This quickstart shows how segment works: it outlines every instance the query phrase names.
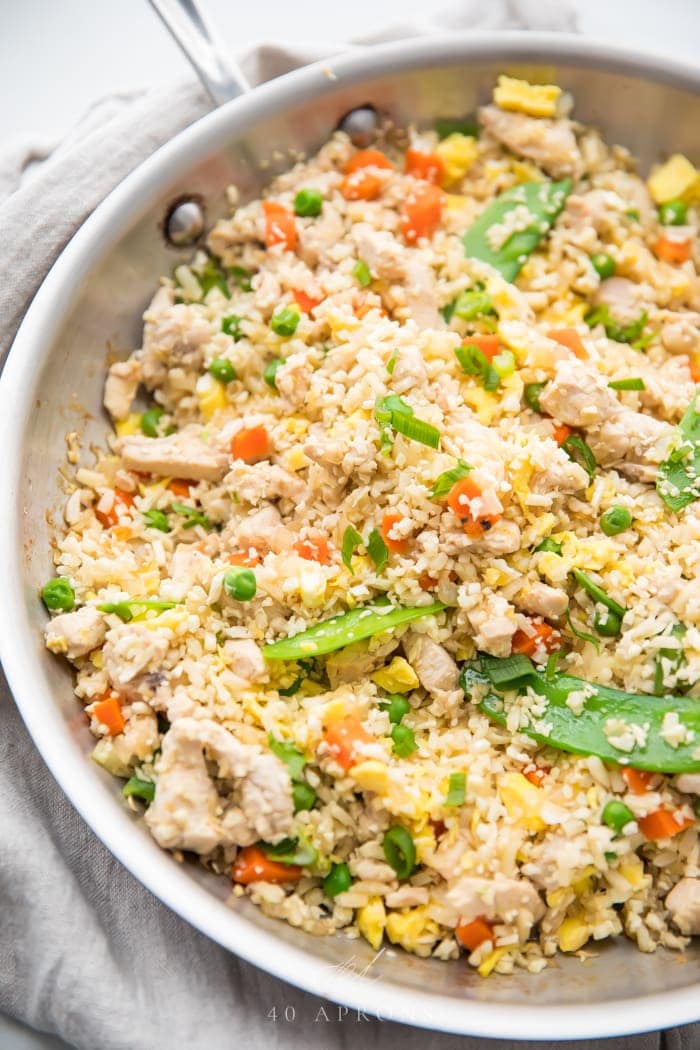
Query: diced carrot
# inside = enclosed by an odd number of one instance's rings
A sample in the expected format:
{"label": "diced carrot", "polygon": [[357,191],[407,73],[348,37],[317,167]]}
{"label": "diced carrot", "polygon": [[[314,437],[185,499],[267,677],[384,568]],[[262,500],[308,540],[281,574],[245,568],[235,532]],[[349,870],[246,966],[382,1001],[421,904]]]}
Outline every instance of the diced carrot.
{"label": "diced carrot", "polygon": [[536,767],[531,767],[523,771],[523,774],[527,780],[535,786],[540,787],[551,767],[547,766],[538,766]]}
{"label": "diced carrot", "polygon": [[639,770],[629,767],[621,767],[621,773],[632,793],[639,795],[644,794],[649,790],[649,786],[653,778],[654,774],[647,771]]}
{"label": "diced carrot", "polygon": [[394,166],[387,156],[379,150],[373,149],[365,149],[357,152],[349,159],[345,166],[345,174],[351,174],[361,169],[371,167],[385,169],[393,169]]}
{"label": "diced carrot", "polygon": [[357,751],[357,745],[371,742],[375,739],[362,725],[358,718],[352,714],[342,719],[333,723],[325,730],[324,739],[330,754],[343,769],[348,770],[359,761],[360,756]]}
{"label": "diced carrot", "polygon": [[369,170],[359,169],[344,178],[340,186],[340,192],[348,201],[363,200],[374,200],[379,196],[384,184],[384,180]]}
{"label": "diced carrot", "polygon": [[109,735],[117,735],[123,732],[125,727],[125,722],[117,696],[113,694],[108,694],[102,699],[96,702],[93,707],[91,714],[96,720],[107,728]]}
{"label": "diced carrot", "polygon": [[425,152],[414,148],[409,148],[406,153],[404,170],[406,174],[429,182],[436,185],[440,185],[444,172],[444,164],[438,154]]}
{"label": "diced carrot", "polygon": [[653,248],[655,255],[661,260],[673,264],[679,264],[688,260],[691,255],[691,243],[689,239],[681,240],[673,239],[662,234],[654,244]]}
{"label": "diced carrot", "polygon": [[313,298],[301,289],[292,289],[292,294],[296,303],[305,313],[309,313],[324,300],[322,298]]}
{"label": "diced carrot", "polygon": [[558,424],[554,426],[553,433],[553,437],[560,447],[572,433],[572,429],[565,424]]}
{"label": "diced carrot", "polygon": [[658,840],[673,837],[694,823],[693,819],[685,818],[679,823],[671,811],[660,809],[638,819],[639,830],[650,840]]}
{"label": "diced carrot", "polygon": [[547,333],[549,338],[564,346],[572,352],[577,358],[585,358],[587,355],[579,333],[573,328],[552,330]]}
{"label": "diced carrot", "polygon": [[382,520],[381,529],[382,537],[388,549],[393,553],[402,554],[406,553],[409,547],[409,538],[396,538],[391,535],[394,526],[405,519],[403,515],[395,513],[384,513]]}
{"label": "diced carrot", "polygon": [[498,335],[487,334],[485,335],[475,335],[467,337],[464,346],[476,346],[490,362],[500,352],[501,344]]}
{"label": "diced carrot", "polygon": [[700,355],[694,354],[693,356],[689,356],[689,369],[692,381],[696,383],[700,383]]}
{"label": "diced carrot", "polygon": [[470,922],[458,924],[455,930],[456,937],[460,945],[472,953],[487,941],[493,941],[494,937],[493,928],[486,919],[480,917]]}
{"label": "diced carrot", "polygon": [[120,517],[126,511],[128,511],[134,507],[134,500],[130,493],[115,487],[112,506],[109,511],[103,511],[97,508],[95,512],[98,519],[104,528],[110,528],[117,525]]}
{"label": "diced carrot", "polygon": [[297,243],[297,230],[294,215],[289,209],[278,201],[270,200],[265,200],[262,205],[265,218],[265,242],[268,249],[281,243],[286,250],[294,251]]}
{"label": "diced carrot", "polygon": [[168,483],[167,487],[168,491],[175,495],[180,499],[189,497],[192,485],[192,483],[184,479],[174,478]]}
{"label": "diced carrot", "polygon": [[297,541],[294,545],[294,550],[304,559],[317,562],[324,565],[329,563],[330,557],[328,542],[325,537],[315,537]]}
{"label": "diced carrot", "polygon": [[284,883],[296,881],[301,877],[302,868],[295,865],[284,864],[269,858],[259,846],[251,845],[240,850],[231,868],[231,877],[234,882],[245,885],[258,881],[263,881],[273,883]]}
{"label": "diced carrot", "polygon": [[522,630],[516,631],[512,638],[511,653],[516,654],[521,654],[532,657],[538,650],[543,649],[550,654],[561,647],[561,637],[558,631],[545,622],[537,623],[533,622],[532,625],[534,633],[532,635]]}
{"label": "diced carrot", "polygon": [[270,454],[270,442],[268,432],[264,426],[255,426],[248,428],[243,428],[235,433],[231,441],[231,452],[234,459],[241,459],[248,463],[252,463],[268,458]]}
{"label": "diced carrot", "polygon": [[438,187],[426,182],[419,185],[409,192],[401,210],[401,226],[404,237],[408,244],[415,244],[419,239],[432,237],[439,225],[441,220],[444,197],[442,190]]}
{"label": "diced carrot", "polygon": [[247,551],[237,551],[230,554],[227,559],[230,564],[252,568],[258,566],[261,562],[261,556],[252,547]]}
{"label": "diced carrot", "polygon": [[427,573],[422,573],[418,580],[420,588],[427,591],[433,590],[437,585],[438,581]]}
{"label": "diced carrot", "polygon": [[459,517],[465,520],[464,531],[471,538],[478,538],[491,528],[500,518],[500,514],[473,513],[472,501],[482,496],[482,490],[480,486],[472,477],[468,476],[456,482],[448,494],[448,506]]}

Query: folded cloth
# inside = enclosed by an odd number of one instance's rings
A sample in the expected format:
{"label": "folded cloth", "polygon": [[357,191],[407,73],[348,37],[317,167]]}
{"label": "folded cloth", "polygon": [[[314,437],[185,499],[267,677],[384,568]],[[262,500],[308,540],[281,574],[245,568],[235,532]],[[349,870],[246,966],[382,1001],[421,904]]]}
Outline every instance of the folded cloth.
{"label": "folded cloth", "polygon": [[[3,911],[0,944],[0,1010],[42,1032],[52,1033],[81,1050],[165,1050],[171,1046],[223,1050],[244,1041],[249,1050],[265,1047],[314,1048],[375,1046],[379,1050],[401,1044],[407,1050],[476,1050],[484,1041],[416,1030],[343,1011],[337,1007],[273,979],[209,941],[157,901],[106,850],[62,795],[32,744],[3,681],[0,693],[0,907]],[[86,217],[118,182],[165,141],[209,110],[211,102],[195,83],[118,96],[96,103],[73,133],[55,148],[31,142],[17,144],[0,158],[0,227],[3,231],[3,257],[0,266],[0,352],[4,354],[33,295],[57,255]],[[444,13],[431,24],[403,26],[383,35],[387,39],[447,28],[574,28],[570,6],[562,0],[493,0],[488,4],[472,0]],[[297,50],[264,44],[245,55],[242,65],[255,84],[338,50],[339,46],[321,44]],[[579,1043],[582,1050],[659,1050],[659,1034],[627,1040]],[[667,1050],[691,1050],[700,1044],[697,1029],[665,1033]],[[507,1044],[488,1043],[495,1050]]]}

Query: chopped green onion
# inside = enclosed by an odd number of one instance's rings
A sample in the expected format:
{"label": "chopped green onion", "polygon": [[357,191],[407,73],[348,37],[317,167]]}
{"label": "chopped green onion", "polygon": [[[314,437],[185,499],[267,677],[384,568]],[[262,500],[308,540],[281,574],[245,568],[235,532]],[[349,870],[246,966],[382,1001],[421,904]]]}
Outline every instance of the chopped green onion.
{"label": "chopped green onion", "polygon": [[455,353],[464,373],[477,376],[486,390],[492,392],[499,388],[500,382],[500,376],[481,349],[471,343],[455,348]]}
{"label": "chopped green onion", "polygon": [[255,596],[257,588],[256,577],[252,570],[248,568],[228,569],[223,578],[223,588],[227,595],[235,600],[242,601],[249,601]]}
{"label": "chopped green onion", "polygon": [[230,294],[225,275],[216,260],[210,257],[196,276],[202,290],[202,297],[205,298],[212,288],[216,287],[228,298]]}
{"label": "chopped green onion", "polygon": [[293,636],[265,646],[262,653],[266,659],[294,660],[324,655],[420,618],[442,612],[447,607],[441,602],[434,602],[426,606],[406,607],[377,604],[357,607],[347,612],[322,621],[312,627]]}
{"label": "chopped green onion", "polygon": [[643,379],[639,377],[631,377],[629,378],[608,382],[608,387],[617,391],[643,391],[646,389],[645,384]]}
{"label": "chopped green onion", "polygon": [[247,292],[251,291],[252,287],[251,282],[252,272],[244,267],[237,265],[227,268],[227,272],[234,284],[242,290]]}
{"label": "chopped green onion", "polygon": [[620,506],[612,506],[600,516],[600,526],[605,535],[612,536],[620,534],[631,526],[633,519],[632,515],[627,508]]}
{"label": "chopped green onion", "polygon": [[362,260],[358,260],[355,264],[352,271],[353,275],[361,287],[367,287],[371,284],[372,278],[370,270],[366,263]]}
{"label": "chopped green onion", "polygon": [[622,620],[626,614],[627,610],[608,595],[602,587],[596,583],[585,573],[578,569],[573,569],[572,573],[576,580],[594,602],[598,603],[603,605],[618,616]]}
{"label": "chopped green onion", "polygon": [[[592,328],[599,324],[603,326],[608,338],[614,341],[631,344],[639,343],[640,338],[647,321],[647,311],[643,310],[636,321],[623,325],[616,321],[611,315],[607,304],[601,304],[588,310],[584,317],[585,322]],[[635,348],[643,349],[642,345]]]}
{"label": "chopped green onion", "polygon": [[386,832],[383,838],[382,845],[385,858],[400,880],[408,879],[414,870],[416,862],[416,851],[414,843],[408,831],[399,825],[395,825]]}
{"label": "chopped green onion", "polygon": [[472,289],[463,292],[454,303],[452,314],[467,322],[485,314],[495,314],[492,297],[485,290]]}
{"label": "chopped green onion", "polygon": [[413,731],[410,727],[400,724],[395,724],[391,731],[393,753],[402,758],[406,758],[415,752],[418,748]]}
{"label": "chopped green onion", "polygon": [[352,884],[352,878],[347,863],[334,863],[323,882],[324,893],[330,898],[334,898],[340,894],[348,890]]}
{"label": "chopped green onion", "polygon": [[457,462],[457,466],[439,475],[434,484],[430,494],[432,499],[441,498],[447,495],[455,484],[467,476],[473,468],[460,458]]}
{"label": "chopped green onion", "polygon": [[515,356],[512,351],[505,349],[500,354],[495,355],[491,363],[493,368],[501,379],[506,378],[514,373],[516,361]]}
{"label": "chopped green onion", "polygon": [[304,782],[294,782],[292,785],[292,797],[294,813],[311,810],[317,799],[317,795],[315,791],[311,786]]}
{"label": "chopped green onion", "polygon": [[64,577],[56,577],[48,582],[42,589],[41,596],[46,608],[52,611],[59,610],[66,612],[71,611],[75,605],[75,592],[69,580]]}
{"label": "chopped green onion", "polygon": [[273,389],[277,390],[276,381],[276,375],[280,366],[284,364],[284,359],[277,357],[267,363],[263,372],[263,378],[266,384]]}
{"label": "chopped green onion", "polygon": [[542,410],[539,399],[540,395],[547,384],[543,382],[534,382],[525,384],[523,398],[526,406],[535,412],[541,414]]}
{"label": "chopped green onion", "polygon": [[561,447],[565,450],[571,460],[584,468],[591,481],[595,476],[597,467],[597,463],[594,454],[584,439],[577,435],[569,435],[562,443]]}
{"label": "chopped green onion", "polygon": [[535,552],[550,552],[559,555],[562,553],[562,546],[561,542],[555,540],[551,537],[547,537],[538,545],[534,548]]}
{"label": "chopped green onion", "polygon": [[388,561],[389,554],[387,546],[380,532],[376,529],[372,529],[369,535],[366,545],[367,552],[374,565],[376,574],[381,574]]}
{"label": "chopped green onion", "polygon": [[410,710],[410,705],[408,700],[400,694],[393,694],[379,705],[380,709],[388,713],[389,720],[392,725],[399,725],[404,717]]}
{"label": "chopped green onion", "polygon": [[300,320],[300,314],[297,309],[289,307],[283,307],[275,312],[272,317],[270,322],[270,326],[273,332],[282,337],[290,337],[295,333]]}
{"label": "chopped green onion", "polygon": [[391,441],[391,435],[386,433],[392,429],[410,439],[436,449],[439,447],[440,433],[438,429],[430,424],[415,417],[412,407],[400,397],[392,394],[383,398],[378,398],[375,404],[375,419],[380,425],[383,446],[387,440]]}
{"label": "chopped green onion", "polygon": [[116,615],[124,622],[130,622],[134,617],[134,608],[161,611],[167,611],[175,607],[178,603],[171,601],[156,599],[128,599],[112,603],[104,603],[97,605],[97,609],[106,613]]}
{"label": "chopped green onion", "polygon": [[155,792],[156,786],[154,782],[141,779],[133,775],[126,783],[122,789],[122,796],[127,797],[133,796],[148,802],[152,802],[155,796]]}
{"label": "chopped green onion", "polygon": [[443,805],[453,807],[460,806],[464,804],[466,793],[466,775],[463,771],[450,774],[447,796]]}
{"label": "chopped green onion", "polygon": [[222,318],[221,323],[221,329],[225,334],[229,335],[233,338],[234,342],[238,342],[244,336],[239,327],[243,318],[233,314]]}
{"label": "chopped green onion", "polygon": [[599,252],[591,256],[591,264],[601,279],[604,280],[614,275],[616,270],[616,262],[610,254],[603,252]]}
{"label": "chopped green onion", "polygon": [[208,370],[211,375],[220,382],[224,384],[229,384],[237,378],[237,373],[235,368],[231,361],[225,358],[215,358],[209,365]]}
{"label": "chopped green onion", "polygon": [[318,858],[318,852],[308,840],[300,833],[296,838],[287,838],[276,844],[259,843],[269,858],[280,863],[304,867],[312,866]]}
{"label": "chopped green onion", "polygon": [[386,365],[386,369],[389,375],[393,375],[396,363],[398,359],[399,355],[398,351],[394,351]]}
{"label": "chopped green onion", "polygon": [[155,529],[164,533],[168,533],[172,530],[169,523],[167,514],[161,510],[154,508],[143,512],[143,519],[147,527]]}
{"label": "chopped green onion", "polygon": [[453,134],[457,133],[469,137],[477,138],[479,134],[480,129],[478,124],[475,120],[467,118],[443,118],[435,121],[434,126],[435,131],[441,141],[442,140]]}
{"label": "chopped green onion", "polygon": [[446,324],[449,324],[454,314],[457,300],[454,300],[439,309],[439,311],[443,318]]}
{"label": "chopped green onion", "polygon": [[625,804],[618,800],[611,800],[605,806],[602,813],[602,819],[605,824],[615,831],[617,835],[621,834],[626,826],[635,821],[634,814]]}
{"label": "chopped green onion", "polygon": [[294,200],[294,210],[297,215],[303,217],[316,217],[321,214],[323,203],[322,194],[316,189],[303,188],[297,193]]}
{"label": "chopped green onion", "polygon": [[686,222],[687,216],[687,206],[685,202],[679,199],[675,199],[664,203],[659,207],[659,220],[662,225],[682,225]]}
{"label": "chopped green onion", "polygon": [[279,696],[288,697],[295,695],[299,690],[306,677],[304,674],[295,679],[290,686],[278,688]]}
{"label": "chopped green onion", "polygon": [[180,502],[173,502],[171,506],[173,511],[187,519],[181,527],[188,529],[197,526],[201,526],[207,529],[212,528],[212,523],[206,515],[194,507],[190,507]]}
{"label": "chopped green onion", "polygon": [[343,563],[350,572],[354,574],[351,561],[353,555],[358,546],[362,545],[362,538],[359,532],[352,526],[350,525],[346,527],[343,535],[341,551],[341,558]]}
{"label": "chopped green onion", "polygon": [[158,423],[164,411],[162,407],[158,406],[154,406],[143,413],[140,419],[140,427],[143,434],[147,436],[155,438],[159,436]]}
{"label": "chopped green onion", "polygon": [[566,616],[567,622],[573,634],[578,638],[593,645],[598,653],[600,649],[600,644],[598,639],[593,635],[583,630],[575,625],[571,617],[570,610],[567,609]]}
{"label": "chopped green onion", "polygon": [[507,690],[516,688],[521,682],[533,673],[534,666],[529,657],[523,654],[515,654],[502,659],[490,661],[485,665],[485,672],[494,687]]}

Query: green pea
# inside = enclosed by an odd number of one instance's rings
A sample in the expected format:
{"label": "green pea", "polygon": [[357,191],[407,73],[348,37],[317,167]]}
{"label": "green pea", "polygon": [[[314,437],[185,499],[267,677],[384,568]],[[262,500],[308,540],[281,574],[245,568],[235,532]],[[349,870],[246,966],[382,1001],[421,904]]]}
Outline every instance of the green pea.
{"label": "green pea", "polygon": [[348,865],[345,863],[334,863],[331,868],[329,873],[325,878],[323,882],[323,887],[325,894],[329,897],[333,898],[349,889],[352,884],[352,879]]}
{"label": "green pea", "polygon": [[239,601],[247,601],[251,599],[255,596],[257,588],[256,578],[254,573],[249,569],[243,568],[241,569],[231,569],[226,572],[223,578],[223,587],[227,595],[232,598]]}
{"label": "green pea", "polygon": [[229,384],[237,378],[237,372],[232,362],[225,358],[215,358],[210,364],[208,368],[209,373],[216,379],[222,383]]}
{"label": "green pea", "polygon": [[380,709],[388,712],[390,722],[394,725],[399,724],[410,709],[410,705],[407,699],[403,696],[399,694],[395,694],[388,697],[386,701],[380,704]]}
{"label": "green pea", "polygon": [[620,534],[631,526],[633,518],[631,513],[627,508],[620,506],[612,506],[600,516],[600,526],[602,531],[608,536],[612,536]]}
{"label": "green pea", "polygon": [[222,318],[221,325],[222,332],[229,335],[237,342],[243,337],[243,335],[240,329],[241,317],[237,315],[230,315]]}
{"label": "green pea", "polygon": [[140,424],[141,429],[144,435],[155,438],[159,436],[158,424],[163,414],[164,409],[158,406],[154,406],[141,415]]}
{"label": "green pea", "polygon": [[303,217],[317,217],[322,212],[323,200],[322,195],[318,190],[305,188],[300,190],[296,195],[294,201],[294,210],[297,215]]}
{"label": "green pea", "polygon": [[542,410],[539,399],[540,395],[546,384],[542,382],[533,382],[525,385],[524,392],[524,400],[526,405],[533,411],[542,414]]}
{"label": "green pea", "polygon": [[387,862],[396,873],[399,879],[404,880],[409,878],[415,867],[416,861],[416,851],[414,843],[408,831],[400,825],[394,825],[383,836],[382,847]]}
{"label": "green pea", "polygon": [[276,381],[276,375],[280,366],[284,364],[284,360],[280,358],[275,358],[266,364],[263,373],[264,382],[273,389],[277,390]]}
{"label": "green pea", "polygon": [[619,615],[613,611],[607,609],[602,613],[596,615],[593,621],[594,628],[599,635],[603,637],[616,637],[620,634],[621,628],[621,619]]}
{"label": "green pea", "polygon": [[686,222],[687,214],[687,206],[685,202],[679,199],[676,199],[663,203],[659,208],[659,220],[662,225],[682,225]]}
{"label": "green pea", "polygon": [[616,270],[616,264],[612,256],[604,252],[600,252],[594,254],[591,258],[591,263],[602,280],[606,279],[614,275]]}
{"label": "green pea", "polygon": [[360,285],[362,287],[367,287],[371,284],[372,278],[370,270],[367,264],[362,260],[358,260],[353,268],[353,275]]}
{"label": "green pea", "polygon": [[294,782],[292,786],[292,796],[294,808],[294,812],[304,811],[312,809],[316,801],[317,795],[313,788],[309,785],[303,782]]}
{"label": "green pea", "polygon": [[58,577],[49,581],[43,588],[41,592],[41,596],[46,608],[52,611],[59,610],[66,612],[72,610],[75,605],[75,592],[69,580],[64,577]]}
{"label": "green pea", "polygon": [[393,752],[399,757],[406,758],[415,752],[418,748],[413,730],[407,726],[401,724],[397,724],[392,727],[391,735],[393,743],[392,748]]}
{"label": "green pea", "polygon": [[603,822],[612,829],[619,835],[627,825],[635,820],[634,814],[625,804],[617,800],[611,800],[605,806],[603,810],[602,817]]}
{"label": "green pea", "polygon": [[270,323],[270,327],[275,334],[285,337],[292,336],[296,331],[300,318],[299,311],[293,308],[285,307],[275,312],[272,317]]}

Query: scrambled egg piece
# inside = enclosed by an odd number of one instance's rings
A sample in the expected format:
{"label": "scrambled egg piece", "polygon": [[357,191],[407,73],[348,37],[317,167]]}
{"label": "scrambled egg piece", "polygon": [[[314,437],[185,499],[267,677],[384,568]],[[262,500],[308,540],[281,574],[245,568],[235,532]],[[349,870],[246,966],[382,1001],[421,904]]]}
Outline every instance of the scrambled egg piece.
{"label": "scrambled egg piece", "polygon": [[217,411],[224,409],[228,403],[225,386],[209,373],[205,373],[197,380],[196,391],[200,412],[205,420],[209,421]]}
{"label": "scrambled egg piece", "polygon": [[141,414],[137,413],[130,413],[127,417],[114,423],[116,432],[119,437],[129,436],[140,432]]}
{"label": "scrambled egg piece", "polygon": [[351,775],[362,790],[368,790],[380,795],[386,794],[389,786],[388,770],[386,764],[378,760],[369,760],[356,764],[350,771]]}
{"label": "scrambled egg piece", "polygon": [[507,946],[494,949],[482,962],[478,967],[477,971],[481,977],[485,978],[489,976],[501,958],[508,952],[509,948]]}
{"label": "scrambled egg piece", "polygon": [[564,919],[558,932],[558,942],[560,950],[564,952],[574,952],[580,949],[590,938],[592,931],[590,927],[580,916],[571,916]]}
{"label": "scrambled egg piece", "polygon": [[478,156],[478,144],[474,137],[455,132],[451,134],[438,144],[435,151],[442,161],[444,172],[442,180],[443,187],[447,187],[459,181],[463,178]]}
{"label": "scrambled egg piece", "polygon": [[512,772],[503,774],[498,780],[498,790],[502,801],[510,817],[527,829],[535,832],[543,830],[545,825],[540,815],[540,811],[544,796],[542,790],[534,785],[521,773]]}
{"label": "scrambled egg piece", "polygon": [[555,117],[557,109],[557,104],[562,93],[560,88],[556,85],[534,85],[522,80],[501,75],[493,94],[493,102],[502,109],[518,112],[535,117]]}
{"label": "scrambled egg piece", "polygon": [[427,915],[427,904],[414,907],[388,913],[386,924],[386,932],[389,939],[392,943],[400,945],[408,951],[416,951],[420,945],[420,938],[425,935],[429,935],[434,941],[440,932],[437,923]]}
{"label": "scrambled egg piece", "polygon": [[380,669],[371,675],[372,680],[381,688],[390,693],[408,693],[419,685],[418,677],[408,662],[403,657],[395,657],[388,666]]}
{"label": "scrambled egg piece", "polygon": [[358,909],[356,920],[359,931],[375,951],[379,949],[383,939],[383,935],[387,922],[387,917],[384,903],[381,897],[376,896],[370,898],[366,905]]}
{"label": "scrambled egg piece", "polygon": [[658,204],[662,204],[674,199],[684,197],[697,190],[700,183],[700,173],[683,154],[674,154],[662,165],[654,169],[647,181],[647,186],[653,200]]}

